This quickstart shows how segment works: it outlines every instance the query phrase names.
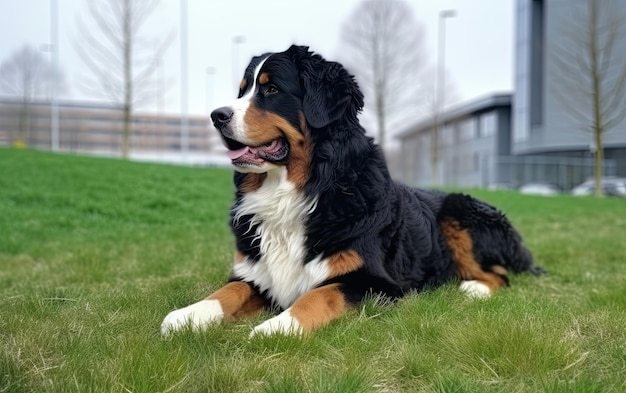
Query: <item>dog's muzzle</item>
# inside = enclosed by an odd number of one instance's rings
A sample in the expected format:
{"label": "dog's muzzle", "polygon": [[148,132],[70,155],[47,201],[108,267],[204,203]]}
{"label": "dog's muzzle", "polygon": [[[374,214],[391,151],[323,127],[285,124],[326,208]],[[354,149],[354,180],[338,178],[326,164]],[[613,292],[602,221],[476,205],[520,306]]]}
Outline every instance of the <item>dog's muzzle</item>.
{"label": "dog's muzzle", "polygon": [[231,107],[221,107],[211,112],[211,118],[215,127],[220,133],[225,146],[228,149],[227,154],[235,166],[249,166],[260,165],[266,162],[278,162],[283,160],[288,156],[289,150],[289,145],[284,137],[277,138],[258,145],[252,146],[247,145],[235,139],[233,134],[231,122],[234,116],[234,112]]}

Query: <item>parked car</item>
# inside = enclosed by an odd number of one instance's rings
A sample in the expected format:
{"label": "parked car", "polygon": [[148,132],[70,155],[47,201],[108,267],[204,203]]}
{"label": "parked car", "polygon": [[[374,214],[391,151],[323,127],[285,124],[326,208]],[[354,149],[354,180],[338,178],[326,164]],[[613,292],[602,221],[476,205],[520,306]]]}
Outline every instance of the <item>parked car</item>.
{"label": "parked car", "polygon": [[528,183],[523,185],[519,188],[519,192],[523,194],[539,195],[546,196],[553,196],[559,193],[558,189],[554,185],[547,183]]}
{"label": "parked car", "polygon": [[[626,178],[610,177],[604,177],[601,181],[604,193],[604,195],[609,196],[626,197]],[[572,195],[581,196],[593,195],[595,191],[595,179],[590,179],[572,189]]]}

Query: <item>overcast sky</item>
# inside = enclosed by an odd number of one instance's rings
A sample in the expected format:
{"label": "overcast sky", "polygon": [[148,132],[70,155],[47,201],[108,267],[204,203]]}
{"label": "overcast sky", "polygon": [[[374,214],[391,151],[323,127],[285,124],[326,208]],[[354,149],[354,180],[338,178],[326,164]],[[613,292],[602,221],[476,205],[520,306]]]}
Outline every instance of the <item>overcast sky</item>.
{"label": "overcast sky", "polygon": [[[251,56],[269,51],[274,52],[283,51],[292,43],[307,45],[328,59],[336,59],[341,48],[340,39],[341,25],[347,21],[360,0],[188,0],[188,51],[189,114],[208,114],[207,104],[214,107],[231,99],[236,94],[233,73],[233,37],[242,36],[244,42],[237,45],[238,60],[236,66],[239,79]],[[438,16],[440,10],[453,9],[457,11],[457,16],[446,21],[446,66],[449,78],[454,81],[460,101],[466,101],[496,92],[511,91],[513,80],[514,0],[409,0],[418,21],[424,26],[430,59],[434,63],[436,57]],[[23,45],[29,44],[37,48],[50,42],[50,0],[0,0],[0,63]],[[77,18],[87,19],[85,0],[59,0],[59,63],[66,77],[68,89],[63,98],[76,98],[85,95],[77,86],[88,74],[75,49],[81,35],[76,22]],[[164,60],[163,74],[169,82],[169,89],[165,99],[165,112],[180,112],[180,51],[179,42],[180,2],[176,0],[163,0],[147,27],[153,37],[163,36],[173,29],[177,35]],[[141,110],[156,111],[156,98],[154,103],[146,103]],[[207,67],[213,67],[215,73],[211,78],[206,74]]]}

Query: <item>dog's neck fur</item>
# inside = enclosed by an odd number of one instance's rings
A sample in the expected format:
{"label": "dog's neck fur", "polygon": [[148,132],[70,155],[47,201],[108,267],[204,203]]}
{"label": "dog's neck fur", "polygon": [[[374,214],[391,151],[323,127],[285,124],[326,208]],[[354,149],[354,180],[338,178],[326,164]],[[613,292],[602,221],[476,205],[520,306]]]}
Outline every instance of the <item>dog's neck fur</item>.
{"label": "dog's neck fur", "polygon": [[307,196],[288,181],[286,168],[282,167],[268,172],[263,184],[256,190],[243,195],[234,209],[234,224],[244,216],[251,216],[249,224],[250,235],[259,246],[260,256],[259,260],[254,262],[249,260],[234,265],[233,273],[245,280],[253,281],[259,288],[261,292],[268,291],[268,296],[283,309],[288,307],[298,297],[324,280],[327,275],[325,266],[321,264],[319,257],[312,260],[306,260],[308,252],[305,246],[306,236],[306,217],[315,210],[317,199]]}

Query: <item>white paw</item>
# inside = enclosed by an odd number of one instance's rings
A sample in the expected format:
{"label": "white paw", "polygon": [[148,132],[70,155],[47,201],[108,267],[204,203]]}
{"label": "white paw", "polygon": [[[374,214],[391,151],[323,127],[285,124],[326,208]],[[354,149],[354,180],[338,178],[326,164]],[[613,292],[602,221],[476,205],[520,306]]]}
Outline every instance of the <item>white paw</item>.
{"label": "white paw", "polygon": [[292,335],[301,335],[303,331],[302,327],[296,319],[292,317],[288,309],[277,316],[267,320],[254,328],[250,334],[250,338],[256,335],[271,335],[275,334]]}
{"label": "white paw", "polygon": [[486,285],[482,283],[475,280],[468,281],[463,281],[460,286],[460,289],[466,293],[469,297],[476,298],[486,298],[490,296],[491,292],[490,288]]}
{"label": "white paw", "polygon": [[189,325],[194,331],[202,330],[212,323],[221,321],[224,315],[220,302],[217,300],[203,300],[186,307],[170,312],[164,319],[161,325],[161,334],[167,335],[175,331],[180,330]]}

